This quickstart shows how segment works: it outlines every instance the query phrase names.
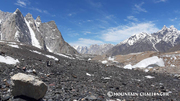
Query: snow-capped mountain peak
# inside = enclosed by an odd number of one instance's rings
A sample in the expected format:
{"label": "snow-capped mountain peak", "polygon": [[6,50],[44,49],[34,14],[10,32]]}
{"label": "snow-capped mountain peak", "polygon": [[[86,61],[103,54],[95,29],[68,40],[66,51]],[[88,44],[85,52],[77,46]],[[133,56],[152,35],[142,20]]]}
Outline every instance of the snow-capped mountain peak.
{"label": "snow-capped mountain peak", "polygon": [[112,48],[111,50],[107,51],[107,54],[111,55],[126,54],[139,52],[150,51],[166,52],[167,51],[171,48],[177,45],[178,44],[180,44],[180,31],[176,29],[173,25],[168,28],[164,25],[162,29],[160,31],[150,34],[145,33],[141,33],[133,35],[129,38]]}
{"label": "snow-capped mountain peak", "polygon": [[169,30],[173,32],[177,32],[178,30],[173,26],[175,25],[171,25],[169,29]]}
{"label": "snow-capped mountain peak", "polygon": [[124,41],[119,44],[124,44],[128,43],[130,46],[137,42],[138,40],[143,39],[147,36],[148,36],[148,34],[144,32],[141,32],[141,33],[133,35],[131,37]]}
{"label": "snow-capped mountain peak", "polygon": [[76,45],[78,46],[73,46],[75,50],[76,49],[79,53],[83,54],[87,54],[88,52],[88,47],[86,46],[82,46]]}
{"label": "snow-capped mountain peak", "polygon": [[164,25],[161,31],[164,31],[168,29],[166,26],[167,25]]}
{"label": "snow-capped mountain peak", "polygon": [[138,39],[136,40],[143,39],[144,39],[148,34],[144,32],[137,34],[134,36]]}

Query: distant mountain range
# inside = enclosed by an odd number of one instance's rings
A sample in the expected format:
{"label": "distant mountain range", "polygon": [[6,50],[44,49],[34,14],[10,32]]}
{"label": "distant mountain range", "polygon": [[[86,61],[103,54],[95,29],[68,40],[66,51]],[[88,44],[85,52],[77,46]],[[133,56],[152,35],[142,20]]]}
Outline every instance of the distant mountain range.
{"label": "distant mountain range", "polygon": [[170,28],[167,28],[165,25],[160,31],[150,34],[148,34],[144,32],[137,34],[131,36],[131,37],[124,41],[118,44],[106,52],[109,55],[113,56],[121,54],[122,55],[132,53],[142,52],[147,51],[151,51],[164,52],[168,51],[172,48],[179,44],[180,44],[180,31],[177,30],[174,26],[170,26]]}
{"label": "distant mountain range", "polygon": [[0,38],[1,40],[12,41],[16,41],[30,45],[34,46],[40,49],[46,50],[55,53],[63,53],[74,54],[78,54],[78,52],[66,42],[64,40],[54,21],[46,22],[47,23],[42,23],[40,17],[38,16],[35,21],[34,19],[30,13],[29,13],[24,17],[18,8],[14,13],[12,13],[4,12],[0,11]]}
{"label": "distant mountain range", "polygon": [[137,34],[131,36],[131,37],[116,45],[109,44],[97,45],[91,45],[90,47],[84,46],[74,46],[74,47],[79,53],[84,54],[95,54],[99,55],[106,54],[111,56],[120,55],[125,55],[125,54],[141,52],[149,51],[166,52],[179,50],[180,48],[178,48],[180,43],[180,31],[177,30],[174,26],[170,26],[170,28],[167,28],[164,24],[164,26],[160,31],[150,34],[148,34],[144,32]]}
{"label": "distant mountain range", "polygon": [[165,25],[160,31],[150,34],[148,34],[144,32],[137,34],[133,35],[129,38],[122,42],[116,45],[108,44],[98,45],[96,44],[89,47],[85,46],[71,46],[66,42],[64,40],[54,21],[50,21],[48,22],[42,23],[40,17],[38,16],[35,20],[29,12],[25,17],[24,17],[18,8],[14,13],[4,12],[0,11],[0,40],[13,41],[15,41],[27,44],[27,45],[31,45],[44,50],[55,53],[59,53],[78,54],[78,53],[85,54],[95,54],[99,55],[106,54],[112,56],[119,55],[123,55],[131,53],[135,53],[139,52],[150,51],[164,52],[173,51],[179,50],[180,42],[180,31],[177,30],[174,26],[170,26],[168,29]]}
{"label": "distant mountain range", "polygon": [[100,55],[105,54],[107,50],[111,49],[114,45],[112,44],[105,44],[99,45],[96,44],[92,45],[88,46],[90,47],[84,46],[73,46],[79,53],[84,54],[93,54]]}

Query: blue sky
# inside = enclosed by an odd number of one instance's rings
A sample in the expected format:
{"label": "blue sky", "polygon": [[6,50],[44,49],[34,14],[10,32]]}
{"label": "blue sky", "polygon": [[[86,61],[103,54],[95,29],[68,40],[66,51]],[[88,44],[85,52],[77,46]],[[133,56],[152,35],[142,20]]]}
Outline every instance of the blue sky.
{"label": "blue sky", "polygon": [[72,45],[77,45],[88,46],[92,44],[99,44],[108,43],[117,44],[126,39],[132,35],[142,32],[152,33],[157,31],[161,29],[165,25],[168,27],[174,25],[178,30],[180,27],[180,0],[1,0],[0,6],[0,10],[7,12],[14,12],[18,7],[24,16],[28,13],[31,13],[35,20],[38,15],[41,17],[42,22],[47,22],[53,20],[55,21],[65,41]]}

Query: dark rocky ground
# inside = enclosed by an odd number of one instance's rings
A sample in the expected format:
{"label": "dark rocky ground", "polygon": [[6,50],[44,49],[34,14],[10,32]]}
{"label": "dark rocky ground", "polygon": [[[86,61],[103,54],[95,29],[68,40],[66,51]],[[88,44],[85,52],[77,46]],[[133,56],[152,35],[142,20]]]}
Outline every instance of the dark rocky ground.
{"label": "dark rocky ground", "polygon": [[[48,86],[48,90],[44,98],[39,101],[74,101],[72,100],[83,101],[89,100],[96,101],[104,101],[112,99],[116,100],[117,99],[124,101],[179,101],[180,97],[180,79],[176,76],[163,74],[151,73],[150,72],[146,73],[141,71],[135,70],[128,70],[120,68],[113,66],[108,66],[98,63],[85,60],[70,59],[63,57],[47,52],[37,49],[37,48],[24,45],[19,45],[20,48],[14,48],[10,47],[5,43],[0,43],[0,51],[1,55],[5,55],[10,56],[20,61],[20,63],[13,65],[8,65],[4,63],[0,63],[0,100],[7,101],[32,101],[34,100],[26,97],[12,97],[11,92],[10,77],[15,74],[19,72],[35,75],[45,82]],[[110,91],[115,92],[134,92],[138,93],[143,92],[153,92],[157,93],[164,92],[169,92],[169,96],[118,96],[110,97],[106,94]],[[40,52],[44,54],[52,55],[59,59],[58,61],[45,57],[47,56],[41,55],[28,50],[35,50]],[[156,78],[150,79],[146,78],[147,74]],[[36,70],[35,72],[31,71],[34,69]]]}

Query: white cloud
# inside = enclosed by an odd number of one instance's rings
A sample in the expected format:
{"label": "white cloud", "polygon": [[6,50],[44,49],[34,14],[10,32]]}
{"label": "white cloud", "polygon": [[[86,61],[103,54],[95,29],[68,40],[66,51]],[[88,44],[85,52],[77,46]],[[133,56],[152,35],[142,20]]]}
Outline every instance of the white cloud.
{"label": "white cloud", "polygon": [[116,17],[113,15],[108,15],[107,17],[106,15],[106,19],[112,19]]}
{"label": "white cloud", "polygon": [[105,33],[101,35],[101,39],[105,41],[117,43],[121,43],[119,42],[123,41],[131,36],[131,35],[140,33],[142,32],[151,33],[155,32],[159,30],[152,22],[148,22],[144,23],[132,23],[129,25],[120,26],[112,28],[110,28],[106,30],[102,31],[102,33]]}
{"label": "white cloud", "polygon": [[52,15],[52,17],[56,17],[56,15]]}
{"label": "white cloud", "polygon": [[69,13],[68,16],[71,16],[69,17],[76,15],[76,13],[74,11],[73,13]]}
{"label": "white cloud", "polygon": [[79,34],[78,33],[74,33],[72,34],[68,34],[68,36],[72,37],[79,36]]}
{"label": "white cloud", "polygon": [[[17,0],[15,4],[16,5],[29,9],[40,12],[41,13],[49,14],[50,13],[46,10],[42,10],[38,8],[32,7],[30,7],[31,2],[30,4],[29,0]],[[28,5],[29,5],[29,6],[28,7]]]}
{"label": "white cloud", "polygon": [[39,12],[42,13],[42,10],[37,8],[31,7],[33,8],[29,8],[31,9]]}
{"label": "white cloud", "polygon": [[79,45],[82,46],[89,46],[93,44],[101,44],[105,43],[99,40],[95,40],[83,38],[79,38],[78,41],[70,43],[71,46]]}
{"label": "white cloud", "polygon": [[46,10],[42,10],[38,8],[32,7],[31,8],[27,8],[29,9],[40,12],[41,13],[49,14],[50,13]]}
{"label": "white cloud", "polygon": [[180,14],[180,11],[179,10],[175,10],[174,13]]}
{"label": "white cloud", "polygon": [[85,34],[84,35],[90,34],[92,32],[87,31],[83,33]]}
{"label": "white cloud", "polygon": [[143,12],[147,12],[148,11],[141,7],[144,5],[144,2],[143,2],[139,4],[135,4],[133,9],[135,13]]}
{"label": "white cloud", "polygon": [[87,20],[87,22],[92,22],[94,20]]}
{"label": "white cloud", "polygon": [[22,7],[25,7],[29,4],[31,3],[27,0],[16,0],[18,1],[14,4]]}
{"label": "white cloud", "polygon": [[127,20],[138,21],[138,19],[133,16],[127,16],[127,19],[124,20]]}
{"label": "white cloud", "polygon": [[155,3],[166,2],[168,0],[154,0]]}
{"label": "white cloud", "polygon": [[43,10],[43,13],[48,14],[50,13],[46,10]]}
{"label": "white cloud", "polygon": [[96,8],[98,8],[102,7],[102,6],[101,2],[93,2],[92,0],[88,0],[88,3],[92,6]]}
{"label": "white cloud", "polygon": [[169,20],[171,21],[175,21],[179,18],[176,17],[172,19]]}
{"label": "white cloud", "polygon": [[100,22],[102,25],[104,24],[108,24],[110,23],[106,20],[100,19],[96,19],[96,21]]}
{"label": "white cloud", "polygon": [[68,13],[68,16],[72,16],[71,12],[69,15]]}

